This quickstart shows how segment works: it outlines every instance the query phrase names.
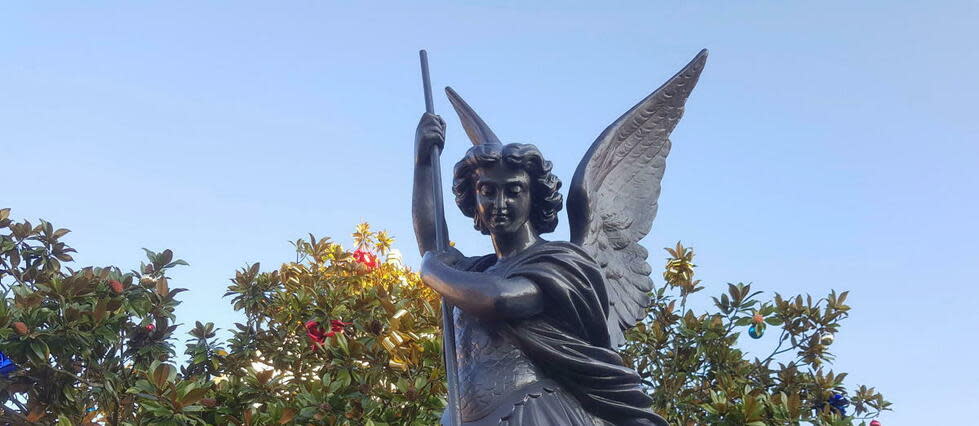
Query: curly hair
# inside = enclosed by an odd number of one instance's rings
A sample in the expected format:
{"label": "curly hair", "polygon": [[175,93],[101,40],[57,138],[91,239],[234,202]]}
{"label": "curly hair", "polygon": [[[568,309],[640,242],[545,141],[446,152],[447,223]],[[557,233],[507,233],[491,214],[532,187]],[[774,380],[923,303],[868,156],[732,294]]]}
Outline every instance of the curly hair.
{"label": "curly hair", "polygon": [[487,235],[488,230],[480,221],[476,211],[475,191],[476,169],[483,167],[491,167],[497,164],[505,164],[514,169],[527,171],[531,181],[531,205],[530,221],[536,231],[543,234],[554,231],[558,222],[558,213],[563,207],[563,197],[560,193],[561,182],[552,172],[552,162],[545,160],[536,146],[529,144],[510,143],[505,145],[489,144],[475,145],[467,151],[463,159],[456,163],[454,168],[453,185],[452,189],[458,206],[465,215],[474,219],[474,228]]}

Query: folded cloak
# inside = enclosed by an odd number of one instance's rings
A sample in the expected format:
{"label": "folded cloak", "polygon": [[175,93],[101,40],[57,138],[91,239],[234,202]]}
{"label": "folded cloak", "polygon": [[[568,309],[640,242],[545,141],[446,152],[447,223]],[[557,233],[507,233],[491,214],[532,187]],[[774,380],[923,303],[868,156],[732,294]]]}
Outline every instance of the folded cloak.
{"label": "folded cloak", "polygon": [[[611,347],[609,333],[606,327],[609,307],[603,271],[596,261],[577,245],[569,242],[542,242],[533,246],[494,268],[493,273],[501,273],[506,277],[524,277],[535,283],[543,293],[543,312],[527,319],[505,321],[502,332],[510,334],[529,358],[550,378],[558,382],[579,401],[586,410],[614,424],[630,423],[644,418],[655,424],[668,424],[651,410],[652,399],[640,389],[640,378],[636,371],[624,365],[622,358]],[[495,254],[471,259],[462,269],[482,272],[496,264]]]}

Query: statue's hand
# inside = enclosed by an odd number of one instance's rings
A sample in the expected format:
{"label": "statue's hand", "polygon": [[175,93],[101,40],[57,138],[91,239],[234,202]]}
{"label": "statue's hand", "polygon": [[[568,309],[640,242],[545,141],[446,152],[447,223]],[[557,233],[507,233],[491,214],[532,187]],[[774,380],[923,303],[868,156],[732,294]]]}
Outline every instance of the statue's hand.
{"label": "statue's hand", "polygon": [[423,256],[419,273],[421,280],[431,287],[438,288],[432,284],[438,282],[444,282],[445,274],[456,268],[455,265],[459,263],[464,257],[461,252],[450,246],[447,251],[436,253],[428,250]]}
{"label": "statue's hand", "polygon": [[425,284],[440,294],[451,304],[474,315],[489,319],[526,318],[541,312],[543,304],[542,290],[531,280],[522,276],[506,277],[491,273],[468,271],[460,268],[465,266],[464,257],[457,250],[451,249],[437,254],[429,251],[424,254],[420,271],[420,277]]}
{"label": "statue's hand", "polygon": [[456,268],[454,266],[466,257],[458,250],[453,247],[450,247],[445,251],[437,253],[429,251],[423,256],[422,267],[424,269],[426,265],[431,266],[435,266],[430,262],[438,262],[445,266],[452,268]]}
{"label": "statue's hand", "polygon": [[438,145],[440,152],[444,146],[445,138],[445,123],[440,116],[424,112],[416,129],[415,141],[416,149],[416,164],[429,164],[433,147]]}

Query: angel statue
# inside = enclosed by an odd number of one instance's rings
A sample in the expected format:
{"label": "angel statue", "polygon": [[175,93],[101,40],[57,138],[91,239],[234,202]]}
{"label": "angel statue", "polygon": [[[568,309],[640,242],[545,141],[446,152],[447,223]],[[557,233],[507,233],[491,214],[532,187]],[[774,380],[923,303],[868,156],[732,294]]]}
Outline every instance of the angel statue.
{"label": "angel statue", "polygon": [[435,114],[424,113],[417,128],[412,211],[416,235],[423,258],[420,271],[423,282],[442,295],[451,308],[456,372],[458,381],[456,408],[460,425],[667,425],[666,421],[651,410],[652,399],[644,392],[638,372],[626,365],[616,350],[624,341],[623,332],[644,318],[652,288],[647,253],[638,242],[649,232],[657,210],[660,185],[671,143],[668,137],[683,113],[684,105],[706,63],[706,49],[674,76],[605,129],[584,155],[572,179],[567,199],[571,242],[545,240],[540,235],[554,231],[562,205],[561,182],[552,172],[552,165],[533,144],[503,144],[480,117],[450,88],[445,89],[473,145],[454,167],[452,190],[461,213],[474,219],[475,229],[492,238],[494,253],[468,258],[454,248],[436,250],[436,227],[440,226],[434,207],[432,158],[444,144],[444,121]]}

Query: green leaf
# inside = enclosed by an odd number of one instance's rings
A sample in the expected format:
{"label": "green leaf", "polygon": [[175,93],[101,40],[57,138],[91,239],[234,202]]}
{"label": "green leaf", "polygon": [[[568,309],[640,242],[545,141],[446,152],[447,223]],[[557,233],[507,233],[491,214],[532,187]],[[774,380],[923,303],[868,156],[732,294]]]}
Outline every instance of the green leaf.
{"label": "green leaf", "polygon": [[201,400],[206,394],[209,390],[208,388],[202,388],[196,388],[192,389],[185,395],[180,399],[181,404],[187,405],[194,404]]}
{"label": "green leaf", "polygon": [[346,370],[343,370],[339,376],[338,378],[340,383],[341,383],[341,387],[347,387],[350,385],[352,377],[350,371]]}
{"label": "green leaf", "polygon": [[157,255],[156,253],[148,249],[144,248],[143,249],[145,252],[148,259],[149,260],[152,262],[156,259]]}
{"label": "green leaf", "polygon": [[339,332],[336,336],[336,340],[337,342],[344,354],[349,355],[350,353],[348,343],[346,338],[344,334],[340,333]]}
{"label": "green leaf", "polygon": [[152,380],[157,389],[163,389],[165,385],[175,377],[177,370],[168,364],[161,363],[152,369]]}
{"label": "green leaf", "polygon": [[781,318],[777,317],[767,317],[769,318],[765,318],[765,322],[773,326],[779,326],[783,324],[784,322]]}
{"label": "green leaf", "polygon": [[36,340],[30,343],[30,347],[34,356],[35,356],[37,361],[43,364],[47,364],[48,360],[47,356],[49,352],[47,345],[42,341]]}

